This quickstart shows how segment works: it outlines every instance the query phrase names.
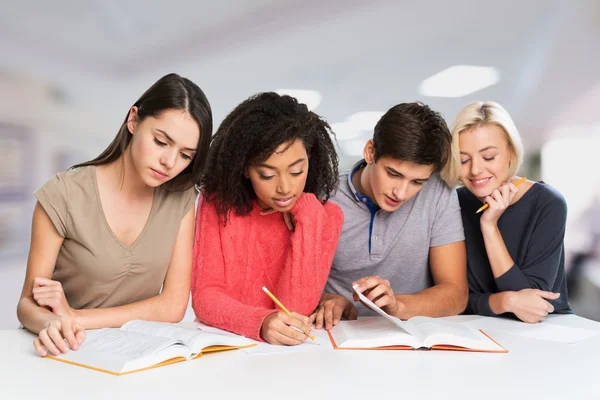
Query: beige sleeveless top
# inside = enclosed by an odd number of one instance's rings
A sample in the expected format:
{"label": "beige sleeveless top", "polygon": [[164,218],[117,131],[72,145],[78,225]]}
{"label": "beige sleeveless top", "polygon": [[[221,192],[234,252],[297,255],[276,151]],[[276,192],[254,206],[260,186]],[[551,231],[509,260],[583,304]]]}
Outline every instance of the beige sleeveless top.
{"label": "beige sleeveless top", "polygon": [[153,203],[147,222],[137,240],[130,246],[123,245],[113,233],[108,224],[101,206],[94,166],[87,166],[57,174],[35,192],[35,196],[50,218],[64,241],[59,253],[52,279],[60,281],[70,306],[76,309],[113,307],[127,304],[156,296],[160,292],[171,258],[182,219],[194,204],[197,192],[192,188],[184,192],[167,192],[160,187],[155,189]]}

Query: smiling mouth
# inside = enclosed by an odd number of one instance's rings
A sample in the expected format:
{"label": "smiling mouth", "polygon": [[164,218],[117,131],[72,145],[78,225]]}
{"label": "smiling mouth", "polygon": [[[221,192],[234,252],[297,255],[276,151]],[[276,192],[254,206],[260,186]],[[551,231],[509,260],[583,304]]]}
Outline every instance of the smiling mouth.
{"label": "smiling mouth", "polygon": [[492,178],[490,177],[486,177],[488,178],[476,179],[470,179],[470,181],[473,185],[474,186],[478,187],[485,186]]}

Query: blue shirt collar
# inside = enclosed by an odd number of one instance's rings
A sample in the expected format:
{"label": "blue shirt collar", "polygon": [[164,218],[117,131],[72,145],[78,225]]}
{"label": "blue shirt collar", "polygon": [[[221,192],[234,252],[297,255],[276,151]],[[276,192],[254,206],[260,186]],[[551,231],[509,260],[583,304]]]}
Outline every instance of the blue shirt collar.
{"label": "blue shirt collar", "polygon": [[359,193],[356,189],[352,181],[353,175],[362,168],[367,165],[366,160],[362,159],[355,164],[352,168],[350,173],[348,175],[348,184],[351,190],[354,195],[357,202],[364,203],[372,213],[373,213],[379,210],[379,207],[367,196]]}

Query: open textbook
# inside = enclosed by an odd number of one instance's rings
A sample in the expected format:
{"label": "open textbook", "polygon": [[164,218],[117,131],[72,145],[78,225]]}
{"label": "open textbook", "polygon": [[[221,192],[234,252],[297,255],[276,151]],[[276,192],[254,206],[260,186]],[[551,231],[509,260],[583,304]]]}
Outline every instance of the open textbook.
{"label": "open textbook", "polygon": [[78,350],[57,356],[45,356],[48,358],[116,375],[121,375],[200,357],[204,353],[235,349],[254,345],[252,341],[240,336],[228,336],[210,333],[166,323],[134,320],[126,323],[120,328],[108,328],[87,332],[87,337]]}
{"label": "open textbook", "polygon": [[328,332],[333,345],[337,349],[433,349],[507,353],[509,352],[483,332],[466,325],[437,318],[423,317],[415,317],[403,322],[398,318],[387,314],[362,294],[355,290],[362,302],[383,317],[369,317],[351,321],[342,321]]}

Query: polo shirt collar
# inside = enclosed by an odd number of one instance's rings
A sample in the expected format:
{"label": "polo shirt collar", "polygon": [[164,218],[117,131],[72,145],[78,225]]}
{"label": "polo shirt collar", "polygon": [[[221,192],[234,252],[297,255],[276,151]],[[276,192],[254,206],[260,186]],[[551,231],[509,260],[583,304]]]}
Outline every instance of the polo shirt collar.
{"label": "polo shirt collar", "polygon": [[355,173],[367,165],[366,160],[362,159],[355,164],[352,168],[350,173],[348,175],[348,184],[357,202],[363,203],[368,207],[371,212],[376,212],[380,208],[367,196],[359,193],[356,189],[354,185],[352,180]]}

